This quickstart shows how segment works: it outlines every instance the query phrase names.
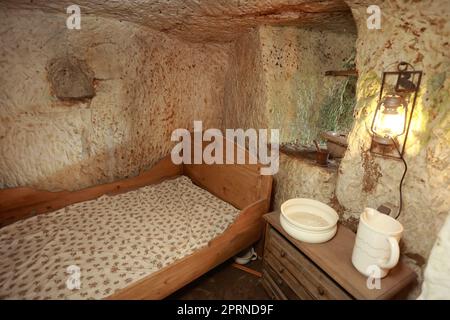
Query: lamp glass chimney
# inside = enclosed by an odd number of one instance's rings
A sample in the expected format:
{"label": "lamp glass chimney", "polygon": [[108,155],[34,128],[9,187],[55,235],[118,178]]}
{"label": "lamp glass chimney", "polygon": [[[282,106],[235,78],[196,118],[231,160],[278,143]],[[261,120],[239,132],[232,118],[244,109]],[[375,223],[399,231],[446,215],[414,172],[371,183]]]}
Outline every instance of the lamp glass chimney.
{"label": "lamp glass chimney", "polygon": [[406,125],[407,105],[405,101],[402,97],[394,95],[387,96],[378,104],[372,128],[373,133],[377,136],[381,138],[389,138],[389,139],[397,137],[401,135],[405,132]]}

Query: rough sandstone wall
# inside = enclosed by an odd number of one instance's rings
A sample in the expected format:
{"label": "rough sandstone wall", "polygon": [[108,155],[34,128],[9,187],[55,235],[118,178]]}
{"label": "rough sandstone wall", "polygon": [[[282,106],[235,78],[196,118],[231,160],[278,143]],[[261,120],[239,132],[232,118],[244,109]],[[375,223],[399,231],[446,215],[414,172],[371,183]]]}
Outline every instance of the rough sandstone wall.
{"label": "rough sandstone wall", "polygon": [[325,30],[307,29],[292,27],[273,27],[265,26],[260,28],[261,53],[266,84],[266,111],[269,117],[269,127],[274,128],[280,128],[280,143],[296,141],[305,144],[310,144],[320,133],[318,129],[320,110],[327,98],[332,95],[336,88],[341,86],[346,78],[325,76],[325,70],[341,70],[343,65],[352,55],[355,48],[356,34],[350,33],[338,33]]}
{"label": "rough sandstone wall", "polygon": [[[206,126],[221,127],[223,111],[224,75],[227,69],[228,45],[190,44],[138,25],[97,17],[82,16],[82,30],[67,30],[65,24],[66,16],[36,11],[7,10],[3,8],[0,12],[0,172],[0,187],[31,186],[49,190],[76,189],[133,175],[150,166],[170,151],[170,134],[174,128],[191,126],[194,119],[202,119]],[[55,95],[55,91],[49,81],[50,64],[58,58],[80,61],[86,66],[74,70],[89,68],[93,76],[95,95],[92,99],[70,100],[60,100]]]}
{"label": "rough sandstone wall", "polygon": [[[268,119],[268,127],[280,129],[280,143],[293,142],[309,145],[320,133],[318,129],[320,109],[326,99],[333,94],[335,88],[341,86],[344,79],[324,76],[326,70],[341,70],[343,65],[351,56],[355,47],[356,35],[351,33],[337,33],[324,30],[306,29],[291,27],[270,27],[266,26],[260,28],[263,70],[266,81],[266,111]],[[309,163],[282,153],[280,157],[280,166],[279,171],[275,178],[275,189],[273,207],[278,208],[285,200],[295,197],[309,197],[328,203],[333,202],[336,179],[336,172],[318,167]]]}
{"label": "rough sandstone wall", "polygon": [[[450,51],[449,42],[450,28],[448,19],[450,8],[444,1],[420,1],[412,3],[401,1],[371,1],[366,3],[347,1],[353,12],[358,28],[357,57],[357,67],[359,71],[358,87],[357,91],[358,99],[356,122],[350,136],[349,148],[340,167],[336,192],[338,200],[343,207],[344,219],[355,221],[365,206],[376,207],[385,202],[398,203],[398,185],[404,168],[401,162],[375,157],[368,152],[370,140],[368,129],[375,107],[383,68],[400,60],[407,61],[425,72],[405,155],[409,169],[404,184],[404,210],[399,220],[405,227],[402,252],[411,259],[410,264],[420,275],[441,226],[450,209],[450,76]],[[381,30],[367,30],[366,25],[366,7],[371,4],[378,4],[382,12],[382,21]]]}
{"label": "rough sandstone wall", "polygon": [[336,183],[337,175],[335,171],[322,168],[310,163],[310,161],[304,160],[281,153],[280,156],[280,167],[279,171],[275,177],[275,191],[273,201],[273,206],[274,210],[278,210],[283,202],[289,199],[297,197],[306,198],[310,198],[330,204],[334,206],[335,200],[334,192]]}
{"label": "rough sandstone wall", "polygon": [[324,75],[326,70],[340,70],[343,63],[351,57],[355,47],[356,35],[351,33],[337,33],[324,30],[310,30],[293,27],[280,27],[262,26],[249,33],[245,34],[235,41],[231,54],[230,70],[227,76],[225,103],[227,111],[226,116],[226,122],[229,127],[258,128],[280,128],[280,143],[288,142],[311,143],[319,134],[318,128],[320,109],[324,102],[343,82],[343,78],[329,77]]}
{"label": "rough sandstone wall", "polygon": [[232,46],[230,53],[230,59],[229,68],[226,79],[224,104],[226,111],[224,117],[226,128],[267,128],[268,116],[266,112],[266,84],[263,69],[259,31],[255,29],[250,32],[246,33],[235,41]]}
{"label": "rough sandstone wall", "polygon": [[[319,109],[323,102],[343,80],[335,77],[324,76],[326,70],[340,70],[343,64],[353,53],[357,36],[352,33],[345,34],[332,32],[325,30],[309,30],[292,27],[279,27],[263,26],[237,39],[231,52],[230,69],[227,78],[225,101],[225,127],[230,128],[267,128],[280,129],[280,142],[309,142],[319,134],[317,129]],[[287,155],[281,153],[279,173],[275,177],[274,208],[278,208],[281,203],[287,199],[298,196],[315,198],[325,202],[334,201],[334,190],[336,182],[336,172],[318,167]]]}

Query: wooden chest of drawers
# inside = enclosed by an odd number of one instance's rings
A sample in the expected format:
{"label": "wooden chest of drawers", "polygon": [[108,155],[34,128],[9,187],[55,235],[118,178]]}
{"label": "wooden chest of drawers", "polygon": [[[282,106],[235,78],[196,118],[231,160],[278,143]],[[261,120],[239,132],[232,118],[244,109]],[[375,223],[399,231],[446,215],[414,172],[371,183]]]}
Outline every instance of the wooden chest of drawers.
{"label": "wooden chest of drawers", "polygon": [[315,299],[321,300],[326,299],[336,299],[340,300],[355,299],[385,299],[393,297],[415,279],[415,273],[401,263],[391,271],[390,275],[381,280],[381,289],[369,289],[366,284],[368,280],[351,265],[351,256],[354,240],[354,233],[345,227],[339,226],[337,235],[329,242],[322,244],[307,244],[294,239],[285,233],[279,222],[279,213],[274,212],[264,216],[267,223],[265,240],[262,283],[266,290],[273,299],[300,299],[304,300]]}

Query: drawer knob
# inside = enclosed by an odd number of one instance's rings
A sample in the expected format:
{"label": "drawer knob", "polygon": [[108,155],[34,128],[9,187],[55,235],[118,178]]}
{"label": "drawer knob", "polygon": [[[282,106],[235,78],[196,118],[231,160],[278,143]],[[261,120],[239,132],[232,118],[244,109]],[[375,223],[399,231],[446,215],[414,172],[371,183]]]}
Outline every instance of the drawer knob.
{"label": "drawer knob", "polygon": [[280,269],[279,267],[279,272],[280,274],[284,272],[285,269],[282,267]]}
{"label": "drawer knob", "polygon": [[319,295],[324,295],[325,294],[325,290],[321,287],[318,287],[318,291]]}
{"label": "drawer knob", "polygon": [[280,255],[281,257],[285,257],[286,256],[286,252],[283,250],[281,250]]}
{"label": "drawer knob", "polygon": [[282,285],[283,283],[284,282],[280,279],[277,280],[278,285]]}

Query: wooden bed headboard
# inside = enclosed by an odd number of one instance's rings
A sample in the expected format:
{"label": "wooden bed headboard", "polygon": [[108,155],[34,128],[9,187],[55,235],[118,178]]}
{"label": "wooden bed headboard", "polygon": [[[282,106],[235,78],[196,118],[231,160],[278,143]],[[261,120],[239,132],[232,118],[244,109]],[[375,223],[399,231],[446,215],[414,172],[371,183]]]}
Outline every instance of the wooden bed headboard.
{"label": "wooden bed headboard", "polygon": [[[106,184],[98,185],[75,191],[64,191],[54,192],[39,190],[28,187],[20,187],[0,190],[0,228],[19,220],[39,214],[56,210],[74,203],[95,199],[104,194],[115,194],[130,191],[148,185],[158,183],[166,179],[184,174],[189,177],[197,184],[223,200],[233,205],[239,209],[243,209],[251,204],[263,199],[267,199],[267,208],[269,208],[272,184],[272,177],[260,175],[261,164],[194,164],[174,165],[169,154],[149,170],[142,173],[138,176]],[[250,156],[245,150],[246,160]],[[236,149],[241,147],[233,144]]]}
{"label": "wooden bed headboard", "polygon": [[[267,199],[270,203],[273,176],[265,175],[261,175],[260,170],[263,166],[259,163],[255,164],[247,164],[250,157],[249,152],[236,144],[232,143],[235,157],[239,149],[245,154],[246,164],[183,164],[183,173],[189,177],[197,184],[223,200],[231,204],[239,209],[243,209],[253,203],[262,199]],[[223,137],[223,145],[226,145],[227,139]],[[202,150],[203,150],[209,142],[202,144]]]}

